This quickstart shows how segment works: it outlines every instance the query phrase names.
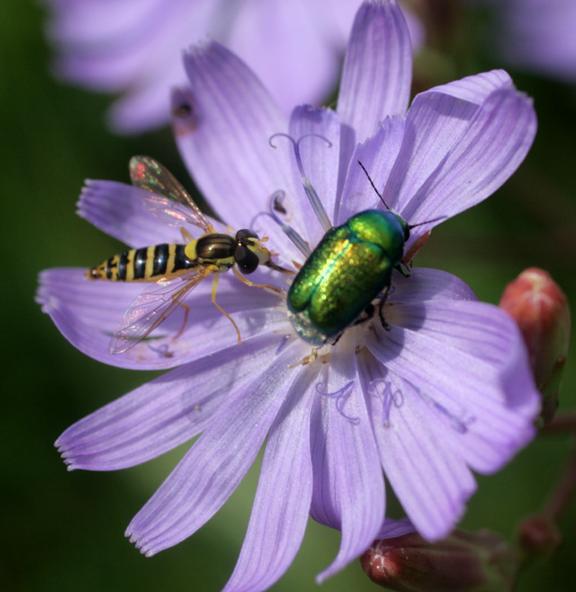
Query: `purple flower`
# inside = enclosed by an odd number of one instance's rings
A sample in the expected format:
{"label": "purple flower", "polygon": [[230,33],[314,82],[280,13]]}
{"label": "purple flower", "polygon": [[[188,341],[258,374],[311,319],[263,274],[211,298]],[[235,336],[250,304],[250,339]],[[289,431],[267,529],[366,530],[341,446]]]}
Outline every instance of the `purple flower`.
{"label": "purple flower", "polygon": [[503,53],[510,62],[523,68],[570,82],[576,82],[576,2],[572,0],[499,0],[495,3],[500,19],[499,45]]}
{"label": "purple flower", "polygon": [[[192,312],[184,333],[174,341],[181,319],[171,317],[158,331],[157,339],[142,342],[121,356],[108,353],[110,337],[121,325],[123,314],[143,285],[87,281],[81,269],[53,269],[42,273],[39,300],[65,337],[84,353],[109,364],[136,369],[175,368],[80,421],[64,432],[56,443],[70,469],[115,470],[145,462],[200,434],[181,462],[129,525],[126,535],[148,556],[190,537],[224,505],[265,445],[258,489],[240,557],[225,590],[264,590],[281,577],[299,549],[309,515],[343,533],[338,557],[318,578],[320,582],[363,553],[374,540],[400,528],[386,521],[384,473],[416,529],[429,541],[443,537],[455,526],[476,486],[472,472],[494,473],[534,436],[532,424],[539,404],[522,339],[513,320],[499,308],[478,302],[464,282],[445,272],[417,267],[409,278],[396,277],[383,311],[390,330],[385,330],[378,319],[348,329],[335,346],[322,348],[315,362],[302,364],[311,347],[294,335],[283,298],[244,285],[224,272],[217,298],[238,323],[244,340],[239,346],[228,321],[211,306],[209,281],[194,290],[188,300]],[[505,71],[487,72],[432,89],[417,96],[407,111],[412,70],[410,40],[404,19],[394,0],[365,1],[357,14],[348,48],[337,111],[304,106],[294,110],[289,121],[246,65],[216,42],[190,50],[184,59],[190,86],[174,92],[174,127],[180,150],[197,183],[223,221],[265,233],[283,265],[303,258],[269,214],[270,196],[284,191],[285,219],[313,246],[323,234],[304,192],[292,144],[277,137],[275,151],[268,142],[276,133],[287,134],[299,141],[301,164],[335,224],[379,201],[356,161],[361,160],[392,207],[412,224],[433,220],[413,231],[413,242],[441,221],[485,199],[506,181],[526,156],[537,128],[531,101],[516,90]],[[141,206],[141,189],[107,181],[90,181],[80,199],[79,214],[131,247],[178,239],[178,230],[162,225]],[[266,281],[285,287],[277,272],[265,270]]]}
{"label": "purple flower", "polygon": [[[59,50],[54,70],[63,78],[91,89],[121,94],[109,113],[112,129],[124,133],[140,132],[168,122],[170,89],[187,81],[180,59],[181,50],[192,42],[209,36],[229,47],[251,66],[287,112],[297,103],[320,103],[333,90],[339,73],[341,58],[352,21],[361,0],[248,0],[229,2],[208,0],[48,0],[51,11],[49,36]],[[423,32],[417,20],[411,17],[411,33],[419,45]]]}

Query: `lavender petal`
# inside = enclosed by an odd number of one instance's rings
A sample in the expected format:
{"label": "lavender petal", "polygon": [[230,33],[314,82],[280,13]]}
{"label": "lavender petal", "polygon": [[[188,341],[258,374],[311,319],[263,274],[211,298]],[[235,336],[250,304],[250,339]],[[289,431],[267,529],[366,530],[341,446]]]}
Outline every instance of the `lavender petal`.
{"label": "lavender petal", "polygon": [[310,447],[310,419],[314,390],[309,387],[316,374],[312,368],[312,372],[303,372],[293,388],[294,398],[286,401],[271,430],[262,464],[258,487],[248,528],[237,564],[231,577],[224,588],[224,592],[256,592],[268,589],[282,576],[296,555],[304,535],[311,503],[313,474]]}
{"label": "lavender petal", "polygon": [[402,536],[416,531],[412,523],[406,518],[398,520],[390,519],[385,520],[377,537],[379,539],[388,539]]}
{"label": "lavender petal", "polygon": [[291,146],[279,137],[274,150],[269,142],[274,134],[287,132],[288,123],[270,95],[251,71],[239,58],[217,43],[212,42],[203,46],[194,48],[185,54],[185,67],[189,77],[190,88],[175,91],[173,95],[174,125],[178,145],[182,156],[203,194],[224,221],[239,227],[258,229],[259,223],[271,237],[276,250],[284,254],[298,256],[298,252],[282,233],[276,230],[270,219],[261,215],[269,210],[270,197],[278,190],[285,190],[290,197],[295,194],[290,163]]}
{"label": "lavender petal", "polygon": [[361,144],[357,145],[350,159],[348,171],[342,192],[337,206],[336,223],[341,225],[351,216],[359,211],[367,209],[383,207],[382,203],[361,167],[359,163],[363,165],[380,192],[383,190],[399,153],[402,144],[404,133],[404,119],[401,115],[386,118],[379,127],[375,134]]}
{"label": "lavender petal", "polygon": [[387,298],[387,302],[394,304],[420,303],[432,300],[476,300],[474,293],[468,285],[456,276],[445,271],[429,268],[416,267],[412,269],[410,277],[405,277],[400,274],[395,275],[392,288]]}
{"label": "lavender petal", "polygon": [[255,382],[235,394],[230,400],[213,418],[210,425],[158,490],[134,518],[125,533],[145,555],[150,556],[179,542],[190,536],[204,524],[219,510],[236,488],[252,464],[281,406],[289,395],[292,384],[302,370],[293,364],[302,352],[302,344],[298,342],[287,346],[270,364]]}
{"label": "lavender petal", "polygon": [[412,73],[412,51],[409,31],[402,13],[395,0],[372,0],[362,4],[356,16],[348,46],[340,89],[338,109],[342,122],[356,131],[356,143],[362,142],[377,130],[377,126],[386,116],[404,113],[408,104]]}
{"label": "lavender petal", "polygon": [[469,102],[480,107],[490,95],[497,90],[514,88],[513,81],[505,70],[497,69],[489,71],[469,76],[444,84],[433,87],[419,94],[418,97],[422,97],[433,93],[444,94],[463,101]]}
{"label": "lavender petal", "polygon": [[[340,138],[341,126],[338,116],[330,109],[316,108],[306,105],[296,108],[292,113],[289,129],[291,136],[296,140],[302,139],[300,143],[300,152],[304,170],[317,193],[329,217],[333,221],[334,208],[340,175]],[[302,218],[307,229],[307,236],[311,245],[317,244],[326,232],[321,226],[307,198],[303,189],[299,187],[298,195],[300,199],[299,208],[302,214]],[[297,168],[294,163],[293,171],[298,184],[300,184]]]}
{"label": "lavender petal", "polygon": [[222,43],[237,53],[254,71],[264,83],[286,113],[290,113],[294,106],[305,103],[321,104],[333,89],[339,73],[340,53],[345,46],[346,36],[338,31],[337,17],[346,19],[349,28],[359,0],[349,0],[345,2],[324,1],[311,3],[306,0],[269,0],[265,2],[252,0],[244,3],[230,31],[230,39]]}
{"label": "lavender petal", "polygon": [[[420,533],[431,540],[442,537],[452,528],[464,510],[464,504],[475,487],[465,465],[487,474],[500,468],[534,436],[533,421],[538,411],[539,398],[532,379],[525,348],[518,330],[513,321],[497,307],[467,300],[433,300],[420,304],[399,304],[397,317],[402,325],[387,331],[380,330],[368,341],[368,348],[381,365],[369,361],[363,375],[365,390],[373,402],[372,415],[385,471],[410,518]],[[427,496],[419,495],[425,489]]]}
{"label": "lavender petal", "polygon": [[[385,496],[384,483],[368,412],[358,381],[354,354],[344,342],[332,350],[330,367],[326,375],[320,378],[324,382],[320,391],[320,399],[313,426],[319,433],[313,441],[313,461],[320,470],[315,470],[313,516],[329,515],[342,532],[340,549],[334,562],[316,578],[319,583],[339,571],[368,548],[378,533],[384,519]],[[326,442],[320,442],[323,436]],[[321,507],[327,502],[327,508]]]}
{"label": "lavender petal", "polygon": [[[123,354],[110,354],[110,347],[113,336],[123,325],[124,314],[134,300],[142,291],[155,288],[149,284],[113,282],[89,280],[84,277],[85,269],[50,269],[41,274],[37,300],[65,337],[84,354],[109,365],[134,369],[166,369],[190,362],[233,345],[237,339],[232,324],[211,304],[211,281],[207,280],[196,287],[185,301],[191,312],[182,334],[175,340],[184,322],[184,310],[177,310],[152,334],[150,339],[142,341]],[[285,312],[277,307],[278,299],[264,290],[246,287],[230,274],[221,274],[217,301],[231,314],[238,325],[244,340],[268,332],[287,329]]]}
{"label": "lavender petal", "polygon": [[138,388],[87,416],[68,428],[55,442],[69,470],[79,469],[97,471],[108,471],[131,467],[152,459],[195,437],[205,429],[223,401],[231,396],[233,392],[244,387],[278,347],[279,336],[268,336],[257,338],[175,369]]}
{"label": "lavender petal", "polygon": [[475,483],[464,462],[455,451],[454,438],[440,421],[432,407],[419,396],[418,391],[421,383],[413,384],[403,379],[403,375],[390,366],[387,356],[382,355],[377,345],[370,345],[370,349],[383,365],[365,355],[366,361],[359,365],[365,394],[370,400],[373,429],[379,449],[381,462],[387,477],[406,513],[418,531],[429,540],[435,540],[446,536],[463,513],[466,501],[475,489]]}
{"label": "lavender petal", "polygon": [[384,190],[384,196],[392,209],[402,213],[410,201],[425,187],[432,175],[462,138],[479,109],[495,89],[508,89],[511,85],[509,77],[500,71],[493,71],[476,75],[429,90],[416,96],[407,114],[403,144],[396,162]]}
{"label": "lavender petal", "polygon": [[[143,199],[145,190],[127,184],[103,180],[87,180],[81,194],[77,207],[77,211],[79,215],[107,234],[132,247],[138,248],[166,242],[181,242],[181,237],[178,228],[169,226],[147,211]],[[197,230],[183,224],[193,234]]]}
{"label": "lavender petal", "polygon": [[[514,173],[526,156],[533,142],[536,132],[536,117],[531,99],[513,89],[502,89],[491,94],[474,116],[464,134],[443,161],[427,184],[410,200],[402,206],[401,212],[412,224],[440,217],[448,218],[469,208],[491,195]],[[437,220],[425,227],[431,228],[443,220]]]}
{"label": "lavender petal", "polygon": [[[453,384],[459,385],[458,392],[441,385],[435,390],[434,398],[446,409],[456,406],[461,423],[460,450],[469,465],[480,473],[493,473],[503,467],[534,435],[533,420],[539,411],[540,399],[534,383],[523,341],[516,325],[509,316],[497,307],[477,302],[458,301],[449,302],[433,301],[424,305],[408,304],[399,306],[402,326],[409,330],[410,339],[417,331],[420,339],[418,346],[426,357],[436,347],[450,348],[451,365],[467,370],[467,383],[458,378]],[[439,374],[449,372],[448,362],[437,359],[432,362],[437,366]],[[454,426],[458,427],[458,417],[454,416]],[[436,357],[440,358],[441,349]],[[412,355],[406,350],[406,356]],[[413,370],[420,372],[420,367]]]}

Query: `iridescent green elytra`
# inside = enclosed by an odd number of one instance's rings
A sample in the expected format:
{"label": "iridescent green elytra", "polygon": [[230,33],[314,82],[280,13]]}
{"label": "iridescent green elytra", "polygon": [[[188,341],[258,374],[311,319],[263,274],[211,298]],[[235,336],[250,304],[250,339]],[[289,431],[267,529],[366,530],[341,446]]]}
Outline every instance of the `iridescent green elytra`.
{"label": "iridescent green elytra", "polygon": [[400,265],[403,256],[404,246],[409,236],[409,225],[399,216],[390,211],[366,210],[351,217],[342,225],[329,230],[298,272],[288,292],[287,303],[294,328],[301,338],[314,345],[320,345],[337,336],[356,320],[377,296],[390,285],[392,270]]}

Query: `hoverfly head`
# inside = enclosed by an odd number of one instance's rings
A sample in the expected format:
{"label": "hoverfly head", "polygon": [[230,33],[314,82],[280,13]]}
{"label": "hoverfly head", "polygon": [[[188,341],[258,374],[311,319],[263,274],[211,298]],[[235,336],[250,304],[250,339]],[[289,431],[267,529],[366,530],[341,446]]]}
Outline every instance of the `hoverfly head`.
{"label": "hoverfly head", "polygon": [[269,250],[262,246],[261,241],[256,233],[248,229],[241,229],[236,234],[236,241],[237,245],[235,249],[234,256],[235,261],[238,267],[243,274],[249,274],[255,271],[260,264],[267,264],[270,259],[270,254]]}

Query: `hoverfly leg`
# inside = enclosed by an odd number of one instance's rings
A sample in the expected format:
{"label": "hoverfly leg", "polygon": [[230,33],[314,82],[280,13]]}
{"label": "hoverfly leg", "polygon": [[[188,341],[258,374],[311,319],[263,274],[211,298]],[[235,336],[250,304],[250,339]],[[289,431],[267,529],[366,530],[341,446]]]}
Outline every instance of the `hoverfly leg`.
{"label": "hoverfly leg", "polygon": [[184,313],[184,317],[182,321],[181,326],[177,333],[172,339],[174,341],[178,339],[183,333],[187,325],[189,317],[190,312],[190,308],[187,304],[180,302],[179,305],[183,309]]}
{"label": "hoverfly leg", "polygon": [[290,274],[295,275],[296,272],[290,269],[285,268],[278,265],[271,261],[268,261],[268,262],[264,264],[271,269],[278,271],[282,273],[286,273]]}
{"label": "hoverfly leg", "polygon": [[240,273],[238,269],[234,265],[233,272],[237,279],[246,285],[250,287],[256,288],[260,288],[281,296],[285,294],[284,290],[275,286],[268,284],[258,284],[253,282],[249,280]]}
{"label": "hoverfly leg", "polygon": [[212,284],[212,303],[218,311],[226,317],[231,323],[236,331],[238,344],[242,342],[240,331],[236,323],[230,314],[222,307],[216,302],[217,289],[219,281],[219,273],[215,272]]}
{"label": "hoverfly leg", "polygon": [[180,232],[184,242],[190,242],[194,240],[193,236],[191,234],[186,228],[182,227],[180,227]]}

